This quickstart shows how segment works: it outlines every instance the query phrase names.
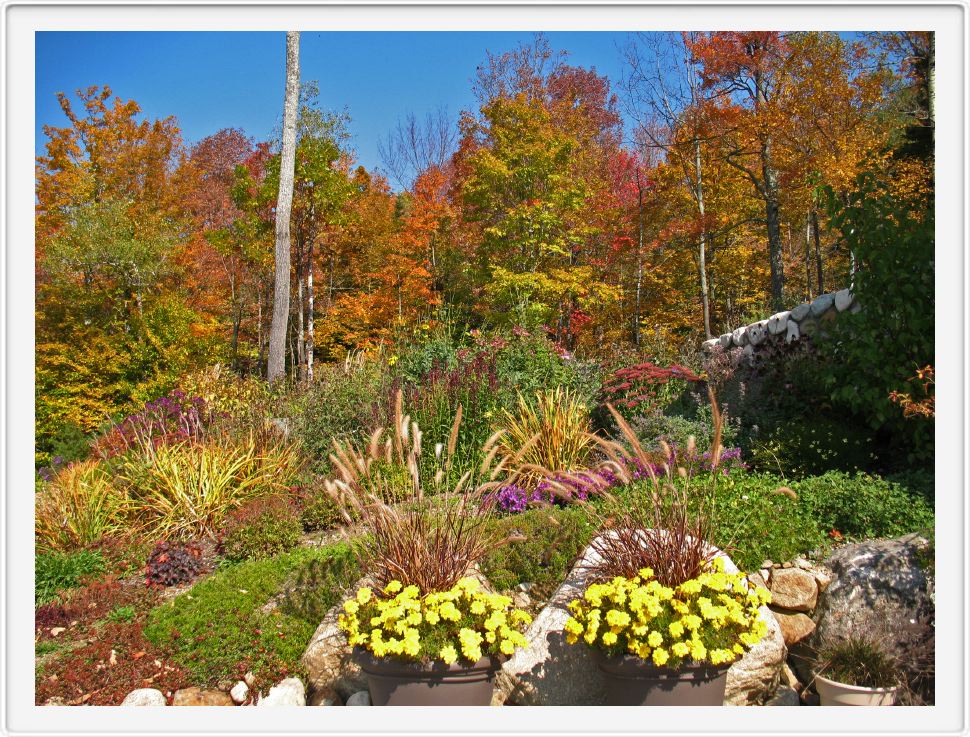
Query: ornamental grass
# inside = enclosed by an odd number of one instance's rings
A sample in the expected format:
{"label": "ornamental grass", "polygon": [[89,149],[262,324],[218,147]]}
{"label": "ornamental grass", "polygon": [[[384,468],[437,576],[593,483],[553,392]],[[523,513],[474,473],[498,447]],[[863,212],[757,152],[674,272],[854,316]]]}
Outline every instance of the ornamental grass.
{"label": "ornamental grass", "polygon": [[128,500],[124,491],[116,485],[102,463],[96,459],[71,464],[59,471],[35,497],[35,538],[39,551],[52,550],[65,551],[78,549],[94,543],[107,535],[112,535],[123,531]]}
{"label": "ornamental grass", "polygon": [[513,482],[532,488],[547,476],[584,469],[595,446],[595,437],[590,434],[589,410],[580,396],[568,388],[558,388],[537,392],[532,404],[519,393],[517,412],[503,411],[501,424],[504,431],[503,450],[509,455],[517,455],[520,461],[511,469]]}
{"label": "ornamental grass", "polygon": [[500,432],[488,439],[483,450],[484,459],[478,468],[463,472],[453,485],[449,485],[462,415],[460,404],[446,444],[436,444],[431,463],[426,461],[422,430],[402,410],[401,392],[397,392],[392,430],[377,429],[364,447],[348,441],[336,441],[330,459],[337,476],[324,482],[328,494],[339,504],[347,524],[360,523],[365,533],[351,540],[362,564],[380,589],[395,581],[427,593],[450,590],[475,564],[493,550],[513,538],[500,534],[491,522],[493,506],[486,493],[502,484],[508,468],[520,458],[500,454]]}

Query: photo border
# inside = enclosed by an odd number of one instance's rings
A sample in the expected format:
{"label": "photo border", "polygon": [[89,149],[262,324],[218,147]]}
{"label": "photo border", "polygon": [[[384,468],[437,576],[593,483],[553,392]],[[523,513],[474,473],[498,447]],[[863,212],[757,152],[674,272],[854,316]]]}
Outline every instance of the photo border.
{"label": "photo border", "polygon": [[[0,311],[4,337],[0,352],[5,407],[0,456],[4,518],[0,619],[3,630],[3,692],[0,696],[0,728],[3,734],[462,734],[815,734],[968,734],[967,688],[967,481],[965,453],[968,424],[966,397],[967,335],[967,219],[963,207],[967,191],[967,5],[961,2],[745,2],[614,2],[600,5],[578,2],[348,2],[335,3],[183,2],[167,3],[4,2],[0,27],[4,45],[2,110],[5,170],[2,191],[4,297]],[[938,651],[937,705],[890,711],[817,709],[794,716],[785,709],[558,707],[495,710],[487,707],[308,711],[233,711],[219,708],[118,710],[108,707],[36,707],[33,701],[33,582],[33,416],[33,313],[22,306],[33,303],[33,193],[34,141],[34,32],[44,30],[284,30],[291,24],[307,30],[351,30],[709,30],[713,28],[800,30],[891,30],[905,27],[937,31],[936,186],[937,200],[936,317],[937,435],[937,506],[948,512],[937,516],[937,607]]]}

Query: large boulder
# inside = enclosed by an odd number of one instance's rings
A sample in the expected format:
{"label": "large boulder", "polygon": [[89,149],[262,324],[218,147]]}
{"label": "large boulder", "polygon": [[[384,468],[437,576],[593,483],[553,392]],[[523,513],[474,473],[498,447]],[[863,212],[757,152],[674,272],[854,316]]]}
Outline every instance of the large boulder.
{"label": "large boulder", "polygon": [[345,700],[355,692],[368,689],[366,677],[352,657],[352,651],[344,633],[340,631],[337,620],[342,608],[338,605],[329,610],[313,635],[301,659],[301,663],[307,675],[308,681],[308,689],[313,701],[317,691],[332,688]]}
{"label": "large boulder", "polygon": [[815,639],[828,638],[841,639],[851,632],[864,628],[876,617],[883,621],[897,619],[906,622],[910,620],[933,617],[932,582],[919,563],[929,543],[917,535],[909,535],[898,539],[869,541],[845,546],[834,552],[824,564],[832,571],[832,581],[819,596],[819,602],[815,613],[817,625]]}
{"label": "large boulder", "polygon": [[[506,662],[495,680],[500,701],[521,705],[600,705],[605,703],[606,689],[590,649],[580,644],[570,646],[566,643],[563,628],[569,616],[567,606],[570,601],[581,596],[591,578],[590,568],[601,559],[590,545],[525,633],[530,646],[519,650]],[[761,704],[776,692],[786,655],[786,650],[780,628],[767,606],[761,608],[760,615],[768,627],[768,635],[729,669],[724,703],[731,705]],[[725,570],[736,573],[737,568],[724,553],[718,554],[725,559]]]}

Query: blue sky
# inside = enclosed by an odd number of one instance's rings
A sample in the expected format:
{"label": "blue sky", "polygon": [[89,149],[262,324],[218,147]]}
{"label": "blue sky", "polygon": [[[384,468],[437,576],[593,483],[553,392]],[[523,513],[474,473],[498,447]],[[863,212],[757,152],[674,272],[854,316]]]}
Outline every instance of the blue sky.
{"label": "blue sky", "polygon": [[[269,139],[281,116],[285,67],[285,37],[284,33],[204,32],[43,32],[36,35],[36,152],[44,151],[44,124],[62,126],[67,123],[54,94],[94,85],[108,85],[117,96],[137,101],[148,118],[175,116],[190,144],[225,127],[237,127],[259,140]],[[304,32],[301,39],[301,79],[319,81],[323,107],[333,110],[347,110],[351,117],[350,129],[359,160],[370,169],[380,165],[376,142],[393,127],[398,117],[414,111],[419,117],[443,104],[456,119],[459,111],[475,106],[470,84],[477,66],[486,60],[486,49],[496,54],[532,40],[532,33],[468,32]],[[626,33],[560,32],[546,34],[554,48],[569,50],[569,64],[595,68],[616,83],[622,71],[620,49],[628,38]]]}

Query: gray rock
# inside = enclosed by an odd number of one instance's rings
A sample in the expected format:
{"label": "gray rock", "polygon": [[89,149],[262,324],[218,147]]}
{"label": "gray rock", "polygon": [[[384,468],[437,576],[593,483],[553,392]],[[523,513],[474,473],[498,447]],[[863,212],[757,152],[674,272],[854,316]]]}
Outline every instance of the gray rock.
{"label": "gray rock", "polygon": [[929,543],[918,536],[907,536],[899,539],[870,541],[844,546],[831,555],[824,565],[832,572],[832,581],[819,597],[816,638],[840,639],[858,628],[867,626],[874,616],[884,621],[890,621],[897,617],[903,621],[931,616],[934,609],[932,601],[932,584],[919,563],[921,550]]}
{"label": "gray rock", "polygon": [[815,578],[812,574],[794,567],[775,570],[771,581],[772,605],[786,609],[804,612],[812,611],[816,605],[818,590]]}
{"label": "gray rock", "polygon": [[[600,705],[605,703],[605,686],[590,649],[580,644],[567,645],[562,629],[569,616],[566,607],[570,601],[581,596],[588,582],[590,566],[600,559],[596,551],[589,547],[526,631],[529,647],[518,650],[504,665],[495,680],[500,702],[522,705]],[[760,614],[768,629],[768,635],[729,669],[724,703],[734,705],[762,704],[777,688],[786,651],[782,635],[777,622],[767,607],[762,607]],[[726,561],[725,569],[736,573],[737,567],[721,552]]]}
{"label": "gray rock", "polygon": [[129,693],[120,706],[167,706],[167,701],[163,693],[157,689],[149,688],[139,688]]}
{"label": "gray rock", "polygon": [[798,692],[793,688],[786,685],[781,685],[773,697],[766,702],[764,706],[801,706]]}
{"label": "gray rock", "polygon": [[702,350],[706,352],[710,352],[721,343],[718,338],[713,338],[712,339],[706,340],[702,343]]}
{"label": "gray rock", "polygon": [[242,704],[247,700],[249,693],[249,687],[245,681],[239,681],[230,689],[229,694],[235,704]]}
{"label": "gray rock", "polygon": [[747,346],[749,342],[747,334],[747,327],[738,327],[732,333],[732,343],[734,346],[741,347]]}
{"label": "gray rock", "polygon": [[811,308],[811,303],[804,303],[797,306],[791,310],[789,315],[790,319],[796,322],[799,322],[809,315]]}
{"label": "gray rock", "polygon": [[804,318],[799,324],[799,330],[802,335],[805,335],[810,337],[815,335],[819,329],[819,322],[817,318],[810,316]]}
{"label": "gray rock", "polygon": [[731,347],[733,341],[733,337],[731,333],[724,333],[719,338],[719,343],[723,349],[727,349]]}
{"label": "gray rock", "polygon": [[787,330],[785,338],[787,344],[799,339],[801,335],[798,323],[790,320],[787,324]]}
{"label": "gray rock", "polygon": [[790,313],[787,311],[774,314],[768,319],[767,326],[768,333],[772,335],[778,335],[786,332]]}
{"label": "gray rock", "polygon": [[853,300],[852,304],[848,310],[849,314],[855,314],[862,311],[862,306],[857,300]]}
{"label": "gray rock", "polygon": [[849,308],[852,304],[854,297],[850,289],[846,288],[835,293],[834,298],[834,304],[838,312],[842,312]]}
{"label": "gray rock", "polygon": [[365,690],[361,690],[354,693],[347,699],[346,704],[348,706],[370,706],[371,702],[370,698],[369,691]]}
{"label": "gray rock", "polygon": [[290,706],[306,706],[306,696],[304,684],[299,678],[292,677],[284,680],[272,687],[267,695],[259,700],[257,706],[263,707]]}
{"label": "gray rock", "polygon": [[830,293],[826,293],[818,296],[811,304],[810,308],[813,316],[819,317],[829,310],[834,305],[834,294]]}

